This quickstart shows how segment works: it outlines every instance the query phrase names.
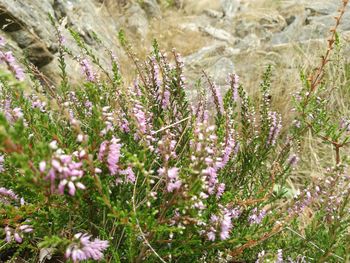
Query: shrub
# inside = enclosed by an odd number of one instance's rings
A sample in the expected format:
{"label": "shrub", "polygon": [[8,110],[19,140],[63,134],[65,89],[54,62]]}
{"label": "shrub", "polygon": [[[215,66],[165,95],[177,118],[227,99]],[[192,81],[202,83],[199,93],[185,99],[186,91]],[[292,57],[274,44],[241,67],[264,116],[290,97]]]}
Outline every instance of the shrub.
{"label": "shrub", "polygon": [[[318,68],[307,79],[302,73],[303,87],[294,97],[295,117],[293,124],[282,127],[282,117],[271,108],[269,91],[272,68],[267,68],[261,84],[261,104],[255,106],[234,73],[228,77],[229,90],[223,95],[212,79],[203,72],[202,86],[208,87],[211,95],[209,100],[203,87],[195,103],[190,103],[185,95],[189,88],[183,74],[183,63],[179,54],[173,49],[173,64],[154,42],[153,51],[143,64],[139,62],[121,31],[120,40],[138,73],[134,82],[129,88],[123,80],[117,60],[110,51],[110,70],[104,68],[96,56],[84,43],[76,32],[69,30],[83,53],[78,57],[65,45],[60,27],[56,26],[59,46],[59,60],[62,80],[59,86],[53,87],[37,74],[37,69],[24,59],[25,74],[1,39],[0,59],[3,65],[1,69],[0,166],[0,248],[2,261],[19,258],[36,262],[45,260],[64,261],[103,260],[107,262],[282,262],[337,262],[346,260],[349,246],[349,177],[345,171],[346,158],[342,158],[341,151],[349,142],[349,121],[345,119],[339,124],[339,116],[327,106],[329,90],[323,77],[332,47],[340,45],[334,28],[327,52]],[[305,179],[305,187],[296,193],[286,182],[298,161],[299,146],[306,131],[311,131],[314,136],[333,146],[335,154],[335,166],[326,170],[324,176],[316,181]],[[65,62],[67,55],[80,64],[85,81],[78,87],[70,85]],[[338,25],[348,1],[344,2],[337,21]]]}

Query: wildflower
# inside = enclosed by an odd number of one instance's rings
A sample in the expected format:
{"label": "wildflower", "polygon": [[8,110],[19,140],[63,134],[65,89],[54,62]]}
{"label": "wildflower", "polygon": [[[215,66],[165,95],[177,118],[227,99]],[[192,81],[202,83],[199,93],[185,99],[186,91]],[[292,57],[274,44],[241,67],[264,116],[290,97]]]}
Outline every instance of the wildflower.
{"label": "wildflower", "polygon": [[122,144],[117,143],[121,140],[114,138],[110,141],[109,148],[109,152],[107,158],[108,167],[111,174],[111,175],[115,175],[117,172],[119,168],[118,165],[120,156],[120,152]]}
{"label": "wildflower", "polygon": [[216,197],[219,198],[221,197],[225,190],[225,185],[224,183],[220,183],[217,188],[217,190]]}
{"label": "wildflower", "polygon": [[164,90],[162,102],[162,108],[165,109],[167,108],[170,102],[170,90],[169,92],[167,85],[165,90]]}
{"label": "wildflower", "polygon": [[214,86],[213,91],[214,101],[218,110],[218,111],[222,116],[224,112],[224,110],[223,99],[221,93],[220,88],[214,84],[213,84]]}
{"label": "wildflower", "polygon": [[235,145],[236,145],[234,140],[231,138],[229,138],[224,150],[223,155],[221,162],[219,162],[216,166],[221,169],[224,168],[230,159],[230,157],[233,151],[234,151]]}
{"label": "wildflower", "polygon": [[282,123],[281,116],[279,115],[275,112],[269,112],[268,114],[270,122],[270,129],[267,142],[267,145],[274,145],[278,136],[280,132],[282,127]]}
{"label": "wildflower", "polygon": [[221,229],[220,236],[221,240],[225,240],[229,238],[229,234],[232,227],[231,217],[231,213],[229,211],[225,211],[225,213],[222,219],[221,224]]}
{"label": "wildflower", "polygon": [[94,72],[93,72],[92,68],[87,59],[84,59],[80,61],[80,64],[82,68],[83,73],[85,74],[88,81],[93,82],[94,82],[96,77]]}
{"label": "wildflower", "polygon": [[119,169],[118,165],[121,152],[120,153],[122,145],[119,142],[120,140],[114,137],[109,141],[105,141],[101,143],[98,155],[98,159],[102,162],[104,158],[106,155],[107,159],[106,162],[111,175],[116,175]]}
{"label": "wildflower", "polygon": [[58,141],[54,140],[53,141],[49,143],[49,147],[53,150],[56,150],[58,148],[57,143],[57,142]]}
{"label": "wildflower", "polygon": [[283,259],[283,250],[282,249],[278,249],[277,253],[277,257],[275,263],[283,263],[284,262]]}
{"label": "wildflower", "polygon": [[155,56],[151,57],[150,61],[152,77],[153,84],[154,84],[157,90],[159,90],[162,84],[161,78],[160,77],[160,73],[159,66],[157,62]]}
{"label": "wildflower", "polygon": [[16,78],[17,79],[21,81],[24,80],[25,77],[23,69],[16,63],[16,60],[13,55],[11,51],[5,52],[0,51],[0,61],[2,61],[7,64],[8,67],[10,71],[14,73]]}
{"label": "wildflower", "polygon": [[239,76],[236,74],[230,74],[229,79],[229,83],[232,90],[232,95],[233,101],[237,102],[238,98],[238,94],[239,80]]}
{"label": "wildflower", "polygon": [[31,225],[28,225],[27,223],[25,224],[20,226],[15,229],[9,226],[5,226],[4,230],[5,232],[5,239],[7,243],[14,241],[19,244],[23,242],[23,236],[24,234],[33,232],[33,229]]}
{"label": "wildflower", "polygon": [[249,216],[248,220],[251,225],[254,224],[260,224],[265,216],[266,214],[266,210],[262,209],[260,213],[259,214],[257,208],[254,208],[252,211],[251,215]]}
{"label": "wildflower", "polygon": [[219,235],[221,240],[225,240],[229,238],[232,227],[233,227],[232,220],[237,218],[239,217],[241,213],[239,209],[230,209],[222,207],[221,208],[221,212],[220,210],[219,215],[211,215],[210,220],[211,225],[208,232],[207,231],[207,236],[209,240],[213,241],[216,239],[215,235],[216,231],[220,231]]}
{"label": "wildflower", "polygon": [[339,126],[341,127],[339,128],[348,132],[349,130],[350,132],[350,120],[345,118],[341,118]]}
{"label": "wildflower", "polygon": [[290,156],[288,160],[288,165],[290,166],[294,166],[298,163],[299,159],[299,157],[295,154],[294,154]]}
{"label": "wildflower", "polygon": [[6,197],[15,201],[18,201],[19,199],[19,198],[11,189],[7,189],[3,187],[0,187],[0,196]]}
{"label": "wildflower", "polygon": [[[75,162],[73,159],[74,155],[59,154],[57,153],[55,157],[51,161],[51,168],[47,174],[46,179],[51,181],[51,192],[55,192],[55,180],[58,179],[59,181],[58,187],[57,189],[59,194],[64,194],[64,191],[67,185],[68,188],[68,193],[72,196],[74,196],[77,188],[82,190],[86,189],[85,185],[78,181],[80,180],[84,174],[84,172],[82,169],[83,164],[80,160]],[[78,152],[76,157],[82,157]]]}
{"label": "wildflower", "polygon": [[138,104],[136,104],[133,109],[134,113],[135,118],[136,116],[137,125],[139,129],[139,131],[143,134],[145,134],[147,131],[147,121],[145,113],[142,106]]}
{"label": "wildflower", "polygon": [[211,231],[208,232],[207,235],[209,241],[215,241],[216,237],[215,229],[211,228]]}
{"label": "wildflower", "polygon": [[109,245],[107,241],[98,239],[90,240],[91,236],[86,234],[78,233],[74,236],[75,240],[67,247],[65,254],[66,259],[70,258],[75,262],[92,259],[95,260],[101,260],[103,257],[103,251],[107,249]]}
{"label": "wildflower", "polygon": [[119,174],[124,175],[126,175],[126,181],[129,182],[134,183],[136,179],[135,176],[135,175],[131,167],[129,166],[127,169],[123,170],[120,171]]}
{"label": "wildflower", "polygon": [[166,171],[165,168],[160,168],[158,171],[159,174],[163,176],[164,175],[166,175],[168,181],[167,182],[167,190],[168,192],[172,192],[175,190],[180,188],[182,184],[182,182],[179,178],[178,173],[180,168],[174,167],[172,168],[171,168]]}

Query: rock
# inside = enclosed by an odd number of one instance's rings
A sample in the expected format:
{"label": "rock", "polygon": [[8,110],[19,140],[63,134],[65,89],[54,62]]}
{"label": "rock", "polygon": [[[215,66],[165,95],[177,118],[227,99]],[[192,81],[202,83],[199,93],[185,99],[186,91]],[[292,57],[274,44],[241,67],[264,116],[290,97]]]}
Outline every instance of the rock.
{"label": "rock", "polygon": [[32,34],[25,30],[21,29],[11,33],[12,38],[16,41],[19,47],[26,53],[29,60],[30,61],[39,68],[50,63],[53,59],[54,58],[52,53],[48,50],[47,46],[43,42],[39,40],[37,36]]}
{"label": "rock", "polygon": [[[17,1],[9,0],[6,1],[0,0],[0,27],[7,34],[7,38],[10,38],[16,42],[19,48],[23,49],[28,55],[28,59],[34,64],[39,67],[48,64],[53,58],[53,56],[49,50],[51,47],[52,38],[50,35],[50,30],[42,23],[39,21],[48,20],[47,12],[52,12],[52,7],[47,3],[43,3],[38,7],[34,6],[33,3],[24,3],[17,7]],[[38,22],[34,20],[38,18]],[[46,9],[45,13],[43,9]]]}
{"label": "rock", "polygon": [[233,49],[226,46],[228,45],[218,44],[212,44],[214,45],[204,47],[199,50],[196,52],[188,56],[184,57],[185,65],[187,65],[187,67],[193,67],[199,64],[202,64],[203,61],[214,57],[214,58],[220,56],[224,56],[228,57],[238,53],[241,51],[238,49]]}
{"label": "rock", "polygon": [[319,1],[315,0],[317,1],[307,1],[305,5],[305,9],[310,11],[310,14],[313,16],[323,15],[322,16],[331,14],[335,12],[336,12],[339,7],[340,2],[336,1]]}
{"label": "rock", "polygon": [[224,13],[223,12],[211,9],[205,9],[204,12],[206,15],[212,18],[216,18],[218,19],[223,17],[224,15]]}
{"label": "rock", "polygon": [[225,30],[216,28],[209,25],[208,26],[202,27],[200,27],[200,30],[206,33],[214,38],[219,40],[224,41],[231,43],[233,40],[233,38],[231,34],[226,31]]}
{"label": "rock", "polygon": [[256,49],[260,47],[261,45],[261,38],[254,34],[250,34],[248,35],[242,39],[237,39],[237,41],[235,43],[235,47],[242,49],[240,50],[251,49]]}
{"label": "rock", "polygon": [[188,31],[198,31],[199,29],[199,28],[198,24],[194,23],[182,23],[184,24],[180,24],[179,27],[180,29]]}
{"label": "rock", "polygon": [[[60,78],[55,56],[57,52],[57,41],[54,29],[48,17],[48,13],[60,20],[66,17],[67,25],[73,28],[88,45],[95,54],[103,54],[105,48],[98,44],[95,38],[96,34],[101,40],[107,49],[113,50],[117,53],[120,53],[119,48],[116,47],[117,39],[115,32],[119,31],[117,19],[106,14],[105,6],[100,4],[94,0],[86,0],[82,1],[76,0],[34,0],[28,1],[6,0],[0,0],[0,29],[8,41],[16,43],[13,51],[17,54],[26,53],[30,61],[35,65],[55,83],[59,83]],[[69,47],[75,55],[80,55],[80,50],[74,43],[67,30],[63,30],[67,40]],[[79,83],[80,76],[73,70],[69,70],[70,77],[74,82]],[[70,69],[76,69],[76,63],[67,59],[67,67]],[[107,56],[100,56],[101,64],[108,66]]]}
{"label": "rock", "polygon": [[210,67],[208,69],[208,75],[212,77],[216,84],[223,86],[227,85],[227,80],[228,76],[234,72],[235,68],[233,63],[230,59],[225,57],[221,57]]}
{"label": "rock", "polygon": [[148,17],[153,18],[160,18],[161,16],[161,10],[156,0],[142,0],[141,2],[141,6],[142,8],[146,13]]}
{"label": "rock", "polygon": [[290,25],[288,26],[281,32],[274,34],[271,40],[271,43],[275,45],[278,44],[287,43],[293,41],[295,41],[296,36],[299,36],[300,34],[301,29],[305,23],[305,22],[307,15],[306,13],[296,16],[296,17]]}
{"label": "rock", "polygon": [[227,19],[232,19],[236,14],[240,7],[241,1],[239,0],[220,0],[222,9],[224,14],[224,17]]}
{"label": "rock", "polygon": [[125,15],[125,23],[130,30],[135,34],[144,39],[148,32],[149,28],[149,24],[147,18],[146,12],[136,3],[134,3],[126,10]]}

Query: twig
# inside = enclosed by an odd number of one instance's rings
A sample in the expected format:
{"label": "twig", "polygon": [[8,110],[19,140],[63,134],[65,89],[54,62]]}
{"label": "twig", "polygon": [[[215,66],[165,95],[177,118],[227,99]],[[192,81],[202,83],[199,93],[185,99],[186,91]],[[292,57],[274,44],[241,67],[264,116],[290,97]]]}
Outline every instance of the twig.
{"label": "twig", "polygon": [[191,116],[189,116],[179,121],[169,125],[158,130],[153,133],[156,134],[167,129],[177,125],[191,118]]}
{"label": "twig", "polygon": [[[325,253],[325,251],[314,243],[314,242],[311,241],[307,241],[307,239],[303,236],[291,228],[290,227],[286,227],[284,228],[290,231],[301,238],[309,243],[316,248],[322,252]],[[333,253],[329,253],[335,257],[344,261],[345,259],[336,254]]]}

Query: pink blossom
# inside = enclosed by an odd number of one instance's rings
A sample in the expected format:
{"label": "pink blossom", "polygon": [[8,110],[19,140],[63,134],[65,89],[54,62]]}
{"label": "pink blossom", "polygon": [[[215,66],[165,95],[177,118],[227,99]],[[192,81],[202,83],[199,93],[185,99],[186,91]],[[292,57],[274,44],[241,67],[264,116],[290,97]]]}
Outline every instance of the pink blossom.
{"label": "pink blossom", "polygon": [[21,81],[24,80],[25,77],[23,69],[16,63],[16,60],[13,55],[11,51],[5,52],[0,51],[0,61],[2,61],[7,64],[8,67],[10,71],[12,71],[15,75],[16,78]]}
{"label": "pink blossom", "polygon": [[[51,192],[54,193],[55,191],[55,182],[58,178],[59,182],[57,189],[59,194],[63,194],[67,186],[68,192],[71,196],[74,196],[77,188],[82,190],[86,189],[85,185],[78,181],[84,176],[83,164],[81,160],[75,161],[74,159],[83,157],[80,152],[76,152],[72,155],[62,154],[56,154],[55,156],[51,161],[51,166],[46,177],[47,180],[50,180],[51,184]],[[44,163],[41,163],[41,168],[44,172]]]}
{"label": "pink blossom", "polygon": [[127,169],[123,170],[120,171],[119,174],[124,175],[126,175],[126,181],[132,183],[134,183],[136,178],[135,179],[135,175],[131,167],[129,166]]}
{"label": "pink blossom", "polygon": [[114,138],[110,141],[109,148],[109,150],[107,158],[107,162],[109,170],[111,174],[111,175],[115,175],[118,171],[119,167],[118,166],[120,155],[121,147],[122,145],[118,143],[121,140]]}
{"label": "pink blossom", "polygon": [[0,196],[3,196],[11,199],[15,201],[18,201],[19,199],[19,198],[12,190],[4,188],[5,187],[0,187]]}
{"label": "pink blossom", "polygon": [[65,254],[66,259],[70,258],[75,262],[92,259],[95,260],[99,260],[103,259],[103,251],[107,249],[109,245],[107,241],[98,239],[90,240],[92,236],[85,234],[79,233],[74,236],[75,240],[67,247]]}
{"label": "pink blossom", "polygon": [[85,74],[88,81],[93,82],[94,82],[96,77],[94,72],[93,72],[92,68],[87,59],[84,59],[80,61],[80,64],[82,68],[83,73]]}
{"label": "pink blossom", "polygon": [[268,114],[270,122],[270,129],[267,142],[267,145],[275,145],[276,141],[277,138],[281,130],[282,126],[282,119],[280,115],[279,115],[275,112],[269,112]]}
{"label": "pink blossom", "polygon": [[172,192],[180,188],[182,184],[182,182],[179,178],[178,172],[179,174],[179,168],[175,167],[171,167],[173,168],[169,168],[166,172],[166,169],[164,168],[160,168],[158,171],[158,173],[162,176],[164,176],[165,175],[167,179],[167,190],[168,192]]}

